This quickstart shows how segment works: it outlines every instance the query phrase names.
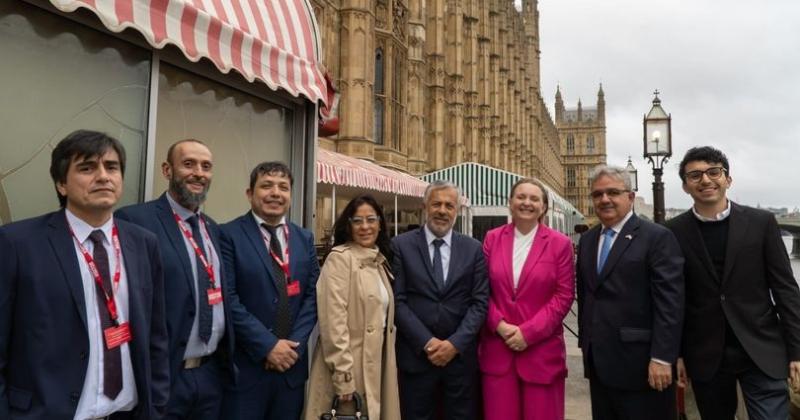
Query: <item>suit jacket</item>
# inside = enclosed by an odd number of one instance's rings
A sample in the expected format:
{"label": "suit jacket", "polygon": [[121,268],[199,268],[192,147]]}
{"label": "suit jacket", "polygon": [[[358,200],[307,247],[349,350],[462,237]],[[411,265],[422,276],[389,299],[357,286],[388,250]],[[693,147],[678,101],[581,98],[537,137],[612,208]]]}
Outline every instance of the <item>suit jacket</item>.
{"label": "suit jacket", "polygon": [[665,227],[640,219],[634,214],[618,233],[601,273],[597,274],[598,247],[601,225],[597,225],[582,235],[578,249],[577,279],[579,330],[579,345],[583,350],[584,372],[588,375],[592,365],[599,380],[607,386],[630,390],[648,389],[648,366],[652,357],[675,365],[678,356],[683,322],[684,298],[683,259],[680,248],[674,236]]}
{"label": "suit jacket", "polygon": [[[386,260],[378,250],[363,248],[354,243],[348,243],[333,248],[324,263],[317,288],[320,337],[314,350],[304,418],[308,420],[319,419],[320,414],[330,410],[332,397],[357,391],[366,403],[366,414],[373,420],[400,420],[400,410],[395,348],[394,306],[391,281],[385,266]],[[385,311],[381,302],[379,284],[378,279],[387,290],[389,299],[389,308]]]}
{"label": "suit jacket", "polygon": [[[486,257],[491,292],[487,320],[481,334],[479,349],[480,368],[482,372],[494,375],[506,374],[513,369],[515,374],[527,382],[547,384],[566,377],[567,372],[565,347],[562,322],[570,308],[574,298],[574,254],[572,244],[568,237],[544,225],[539,224],[532,246],[524,264],[516,291],[513,282],[513,260],[515,229],[514,224],[508,224],[489,231],[484,239],[483,250]],[[504,339],[495,331],[501,320],[519,326],[528,346],[523,352],[515,352],[508,348]]]}
{"label": "suit jacket", "polygon": [[[87,370],[89,346],[83,286],[77,255],[63,210],[0,227],[0,372],[0,419],[72,419],[76,411]],[[169,380],[166,325],[164,319],[163,276],[156,238],[150,233],[125,221],[115,220],[124,259],[129,292],[129,318],[133,339],[129,345],[138,398],[134,418],[143,420],[160,417],[168,398]]]}
{"label": "suit jacket", "polygon": [[479,331],[485,320],[488,303],[489,290],[484,257],[480,242],[454,231],[452,235],[450,262],[445,287],[440,289],[433,277],[433,269],[423,226],[416,230],[396,236],[391,243],[394,255],[392,266],[395,282],[396,322],[398,329],[397,348],[398,368],[410,372],[421,372],[434,367],[427,358],[424,347],[431,338],[435,337],[442,340],[449,340],[455,347],[468,366],[474,366],[477,362],[477,340]]}
{"label": "suit jacket", "polygon": [[[195,283],[190,258],[196,258],[194,253],[189,254],[185,246],[184,237],[174,218],[165,192],[157,199],[146,203],[125,207],[116,212],[117,219],[127,220],[138,225],[155,234],[159,241],[161,258],[163,264],[167,328],[169,333],[170,374],[173,379],[178,377],[178,370],[182,368],[185,351],[195,317],[196,306]],[[223,301],[225,317],[225,333],[217,348],[226,356],[230,373],[235,372],[230,362],[234,347],[233,326],[231,319],[230,306],[225,285],[223,279],[217,279],[217,284],[223,288]],[[218,225],[204,213],[203,215],[212,244],[222,262],[222,257],[219,238],[220,234]],[[220,274],[224,277],[224,267],[220,267]],[[205,291],[201,291],[201,298],[205,298]]]}
{"label": "suit jacket", "polygon": [[686,258],[685,272],[686,284],[686,321],[684,326],[682,355],[690,378],[707,381],[715,374],[721,363],[724,346],[725,324],[726,319],[749,356],[764,373],[777,379],[787,378],[789,360],[800,360],[800,295],[774,215],[766,211],[731,203],[731,209],[723,278],[719,279],[705,246],[696,218],[690,210],[669,221],[667,225],[678,238]]}
{"label": "suit jacket", "polygon": [[[237,346],[234,352],[234,361],[239,369],[238,385],[245,389],[266,374],[264,363],[268,354],[279,340],[272,331],[278,299],[277,284],[271,269],[272,260],[260,230],[251,212],[247,213],[222,226],[222,252],[232,317]],[[292,330],[288,339],[301,343],[297,350],[300,359],[283,374],[289,387],[295,388],[304,384],[308,376],[308,358],[307,349],[309,336],[317,321],[316,296],[316,284],[320,269],[317,259],[313,236],[309,231],[289,222],[290,280],[300,282],[300,294],[288,298],[292,317]]]}

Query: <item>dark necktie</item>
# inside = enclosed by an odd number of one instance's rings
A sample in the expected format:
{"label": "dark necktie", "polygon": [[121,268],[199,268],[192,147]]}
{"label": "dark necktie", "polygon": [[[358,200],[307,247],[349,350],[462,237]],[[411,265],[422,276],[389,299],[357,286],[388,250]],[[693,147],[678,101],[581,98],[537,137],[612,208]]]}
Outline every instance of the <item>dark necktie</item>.
{"label": "dark necktie", "polygon": [[[274,333],[279,338],[287,338],[291,330],[291,316],[287,291],[287,280],[286,275],[281,266],[272,255],[270,258],[273,276],[278,293],[278,301],[275,316]],[[283,258],[284,255],[277,234],[277,229],[283,225],[273,226],[263,223],[262,225],[270,235],[270,250],[276,256]]]}
{"label": "dark necktie", "polygon": [[442,288],[445,286],[445,282],[443,265],[441,251],[441,247],[444,243],[444,239],[438,238],[433,240],[434,250],[433,265],[434,279],[439,287]]}
{"label": "dark necktie", "polygon": [[[120,392],[122,388],[122,373],[121,354],[120,345],[110,350],[105,343],[104,334],[101,334],[103,345],[103,386],[104,394],[113,401]],[[109,273],[109,261],[108,254],[103,244],[104,234],[101,230],[95,230],[88,236],[93,243],[93,253],[92,257],[103,281],[103,288],[108,292],[110,296],[113,296],[113,290]],[[105,294],[98,284],[96,286],[96,294],[98,303],[101,325],[103,331],[113,326],[110,314],[106,305]]]}
{"label": "dark necktie", "polygon": [[[208,301],[207,291],[210,287],[210,278],[199,256],[195,253],[197,272],[197,276],[196,280],[198,297],[198,334],[203,343],[208,343],[211,336],[213,315],[211,306]],[[199,248],[207,260],[209,258],[205,253],[204,241],[199,228],[198,215],[194,215],[185,220],[190,224],[192,231],[192,235]]]}

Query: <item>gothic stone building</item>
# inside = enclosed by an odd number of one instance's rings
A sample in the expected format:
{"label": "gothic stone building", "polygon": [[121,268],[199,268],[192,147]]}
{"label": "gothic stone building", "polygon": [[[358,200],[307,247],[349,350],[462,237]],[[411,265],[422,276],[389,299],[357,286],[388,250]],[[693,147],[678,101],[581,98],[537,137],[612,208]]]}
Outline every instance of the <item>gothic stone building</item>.
{"label": "gothic stone building", "polygon": [[596,220],[589,195],[590,191],[589,178],[592,171],[597,165],[606,164],[606,145],[605,100],[602,84],[598,90],[596,107],[583,107],[579,98],[577,108],[565,108],[560,88],[557,89],[555,100],[555,122],[560,138],[562,156],[565,175],[565,198],[571,202],[580,212],[587,216],[587,221],[591,224],[595,224]]}
{"label": "gothic stone building", "polygon": [[540,92],[539,35],[537,0],[522,0],[521,11],[516,10],[511,0],[311,0],[322,34],[324,61],[341,94],[339,111],[340,131],[336,137],[319,139],[322,148],[373,161],[384,166],[417,175],[467,161],[477,162],[523,175],[539,177],[563,196],[565,172],[562,163],[562,148],[556,126],[546,108]]}

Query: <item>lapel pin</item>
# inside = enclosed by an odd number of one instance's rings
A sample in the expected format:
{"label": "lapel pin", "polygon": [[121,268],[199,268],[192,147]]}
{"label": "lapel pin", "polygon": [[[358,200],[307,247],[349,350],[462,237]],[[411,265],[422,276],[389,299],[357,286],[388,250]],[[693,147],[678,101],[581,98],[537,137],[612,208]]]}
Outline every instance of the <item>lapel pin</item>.
{"label": "lapel pin", "polygon": [[630,234],[629,234],[625,236],[626,239],[631,240],[632,240],[633,236]]}

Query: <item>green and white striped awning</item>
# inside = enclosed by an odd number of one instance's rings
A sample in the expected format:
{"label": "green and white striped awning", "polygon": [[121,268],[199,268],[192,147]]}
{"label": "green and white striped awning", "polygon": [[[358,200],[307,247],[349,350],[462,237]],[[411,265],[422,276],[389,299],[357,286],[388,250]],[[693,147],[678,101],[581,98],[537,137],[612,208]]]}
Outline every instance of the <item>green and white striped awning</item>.
{"label": "green and white striped awning", "polygon": [[[466,162],[429,173],[420,178],[429,183],[438,180],[447,180],[459,186],[462,190],[462,194],[468,198],[472,207],[507,207],[511,186],[523,176],[517,174],[472,162]],[[580,214],[572,204],[558,194],[551,188],[545,184],[549,195],[552,207],[569,213]]]}

